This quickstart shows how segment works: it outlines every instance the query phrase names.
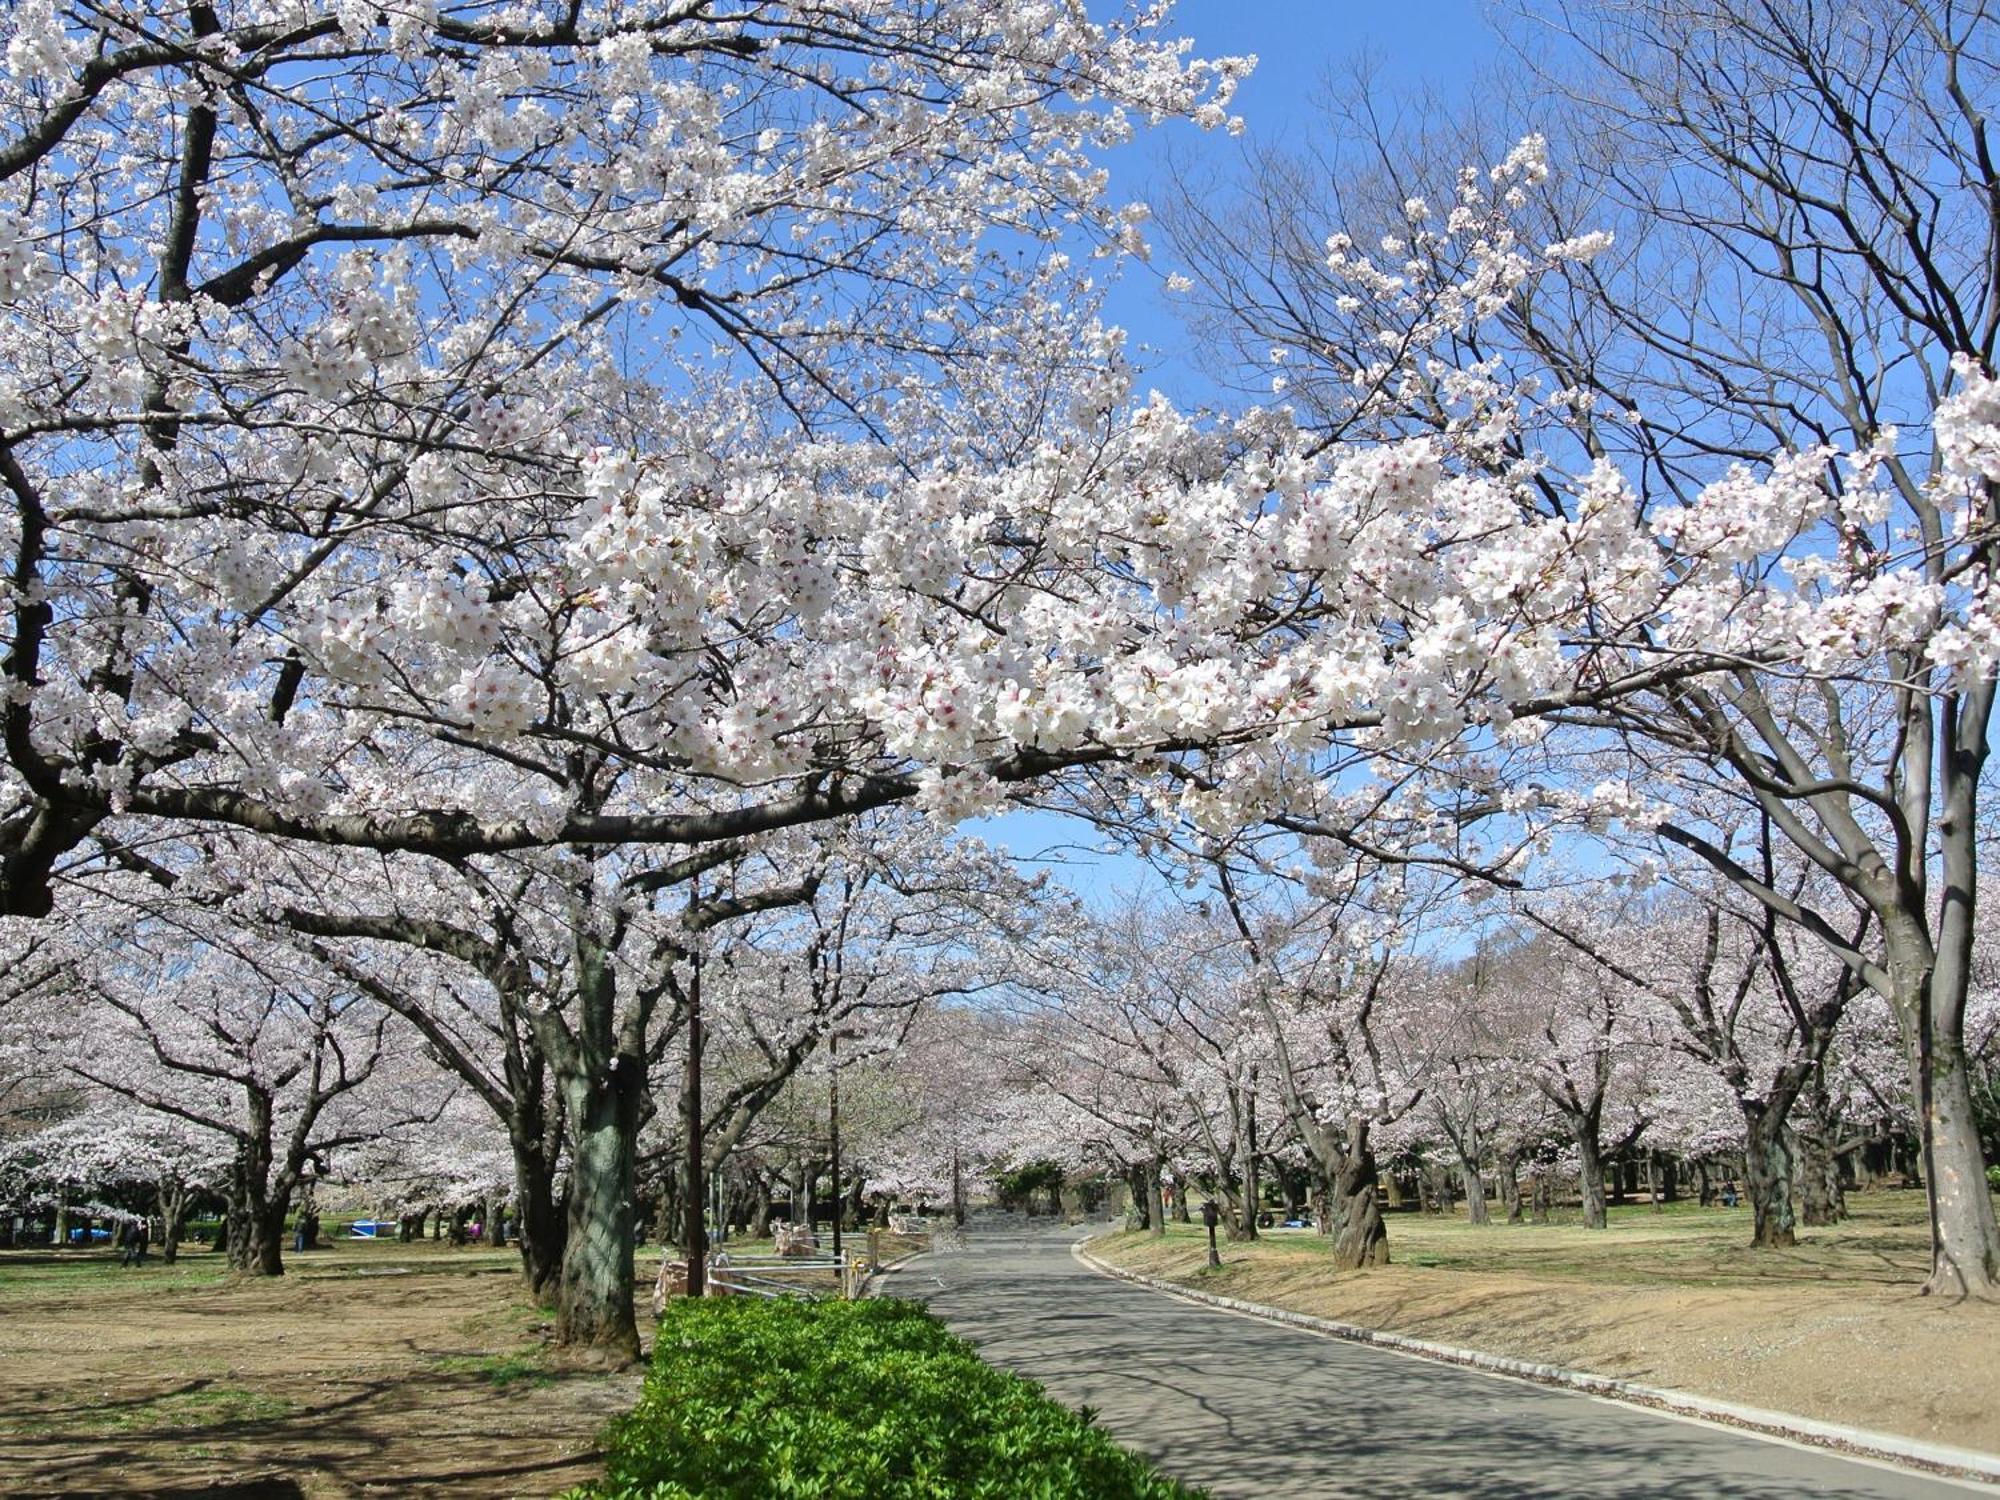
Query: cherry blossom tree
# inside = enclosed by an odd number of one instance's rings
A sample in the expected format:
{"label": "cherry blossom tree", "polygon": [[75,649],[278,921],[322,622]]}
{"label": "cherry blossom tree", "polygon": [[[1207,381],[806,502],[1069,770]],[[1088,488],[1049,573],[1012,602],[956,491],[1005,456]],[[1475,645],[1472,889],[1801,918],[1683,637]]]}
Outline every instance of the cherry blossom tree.
{"label": "cherry blossom tree", "polygon": [[[1626,560],[1594,575],[1591,670],[1636,689],[1597,709],[1570,709],[1538,758],[1493,745],[1429,800],[1447,814],[1479,800],[1651,792],[1647,825],[1834,954],[1897,1013],[1918,1110],[1935,1233],[1930,1290],[1989,1298],[2000,1288],[2000,1244],[1970,1113],[1963,1030],[1977,902],[1977,841],[1997,660],[1990,591],[2000,534],[1993,466],[1977,450],[1991,424],[1997,328],[1987,125],[1994,20],[1983,8],[1789,11],[1755,3],[1525,1],[1515,88],[1398,117],[1377,89],[1352,92],[1311,159],[1262,158],[1252,190],[1236,199],[1198,183],[1168,218],[1214,322],[1231,330],[1246,385],[1255,370],[1329,440],[1427,437],[1487,471],[1516,477],[1520,503],[1584,534],[1610,511],[1629,519],[1693,593],[1641,603],[1622,589]],[[1799,900],[1768,883],[1748,812],[1831,880],[1835,901]],[[1531,131],[1538,145],[1518,171],[1481,177],[1462,168]],[[1734,658],[1697,678],[1655,672],[1702,637]],[[1585,637],[1565,621],[1550,645],[1574,652]],[[1848,904],[1871,914],[1867,942],[1854,939]],[[1583,483],[1550,482],[1558,467],[1594,476]]]}
{"label": "cherry blossom tree", "polygon": [[[1910,349],[1922,382],[1871,365],[1829,394],[1816,364],[1744,428],[1728,403],[1662,404],[1660,368],[1710,390],[1706,337],[1757,322],[1705,295],[1660,306],[1645,255],[1578,217],[1540,134],[1395,202],[1387,236],[1311,236],[1326,323],[1281,346],[1339,402],[1206,421],[1130,395],[1117,334],[1092,322],[1075,250],[1139,251],[1143,211],[1105,201],[1095,156],[1151,115],[1222,125],[1241,63],[1191,61],[1152,7],[1100,24],[1069,8],[955,0],[930,6],[758,5],[730,18],[683,4],[297,11],[283,5],[63,14],[38,1],[15,7],[0,105],[0,298],[10,309],[0,448],[8,560],[0,910],[47,914],[60,862],[124,861],[136,828],[205,826],[480,869],[526,867],[576,994],[616,988],[621,936],[683,919],[618,889],[639,864],[697,879],[761,836],[910,801],[941,822],[992,809],[1033,782],[1104,808],[1170,815],[1220,837],[1251,824],[1512,881],[1555,827],[1620,818],[1659,830],[1837,952],[1902,1018],[1931,1170],[1938,1289],[1992,1290],[2000,1249],[1970,1123],[1962,1041],[1977,795],[1999,638],[1990,612],[2000,400],[1958,252],[1914,237],[1884,260],[1855,239],[1857,172],[1820,208],[1821,160],[1772,121],[1765,56],[1723,58],[1703,106],[1765,138],[1802,190],[1774,230],[1736,161],[1679,152],[1717,204],[1694,235],[1745,232],[1771,298],[1805,298],[1807,331],[1844,327],[1775,256],[1800,226],[1818,235],[1888,331],[1832,350]],[[1828,33],[1841,69],[1807,75],[1831,139],[1926,200],[1968,203],[1980,126],[1942,82],[1964,39],[1909,20],[1905,94],[1933,106],[1941,144],[1914,167],[1831,109],[1885,38]],[[567,1032],[533,1012],[565,1098],[571,1178],[628,1179],[648,1040],[616,1021]],[[1857,952],[1823,912],[1785,900],[1671,792],[1684,785],[1747,799],[1875,915],[1879,951]],[[1255,1182],[1256,1040],[1204,1029],[1179,1084],[1222,1184]],[[563,1257],[583,1278],[568,1336],[628,1356],[629,1229],[613,1191]],[[1672,142],[1678,121],[1630,66],[1628,133]],[[676,936],[626,997],[693,981]]]}
{"label": "cherry blossom tree", "polygon": [[0,1179],[11,1202],[31,1200],[38,1191],[55,1191],[62,1200],[94,1197],[108,1188],[123,1188],[139,1194],[161,1226],[158,1241],[163,1263],[176,1263],[191,1195],[199,1190],[219,1192],[227,1186],[233,1146],[224,1134],[181,1118],[133,1106],[128,1100],[99,1092],[85,1097],[76,1108],[37,1129],[0,1140]]}
{"label": "cherry blossom tree", "polygon": [[[1105,378],[1074,350],[1112,345],[1071,316],[1075,247],[1136,250],[1143,210],[1105,201],[1089,153],[1166,114],[1218,125],[1243,62],[1190,61],[1150,8],[1101,24],[1061,7],[962,0],[923,9],[796,3],[722,16],[685,4],[312,10],[283,4],[68,11],[38,2],[13,8],[0,101],[0,178],[12,186],[0,243],[9,355],[0,419],[10,564],[5,907],[47,911],[51,866],[113,811],[212,819],[333,842],[454,854],[547,842],[706,841],[916,794],[916,782],[829,784],[826,772],[962,740],[965,641],[928,634],[960,554],[994,525],[961,513],[928,545],[917,539],[960,500],[953,480],[917,478],[926,454],[1003,454],[1046,424],[1037,408]],[[651,813],[533,800],[410,802],[405,770],[529,732],[556,746],[615,746],[626,765],[772,789],[761,801]]]}
{"label": "cherry blossom tree", "polygon": [[[1550,920],[1529,909],[1530,918],[1629,986],[1637,997],[1648,998],[1674,1023],[1675,1047],[1709,1068],[1727,1088],[1742,1116],[1748,1192],[1754,1211],[1753,1245],[1778,1248],[1795,1243],[1794,1107],[1818,1073],[1860,980],[1853,970],[1797,930],[1783,927],[1761,902],[1747,908],[1726,886],[1698,878],[1687,894],[1650,906],[1640,917],[1653,935],[1644,954],[1622,954],[1614,933],[1625,923],[1604,914],[1578,931],[1575,912]],[[1809,866],[1784,882],[1767,867],[1767,883],[1800,899],[1815,882]],[[1857,946],[1870,920],[1865,909],[1855,923]]]}
{"label": "cherry blossom tree", "polygon": [[[93,958],[70,973],[58,998],[64,1013],[45,1029],[50,1060],[120,1109],[183,1124],[226,1145],[229,1160],[219,1185],[227,1206],[226,1241],[231,1267],[248,1275],[281,1275],[283,1226],[296,1194],[330,1171],[340,1152],[378,1136],[435,1121],[451,1094],[431,1069],[399,1062],[395,1020],[294,950],[236,936],[162,904],[133,910],[122,923],[103,906],[80,915],[100,944]],[[185,1156],[164,1166],[185,1180]]]}
{"label": "cherry blossom tree", "polygon": [[[842,1079],[854,1069],[900,1053],[913,1025],[946,999],[964,1000],[1003,984],[1014,966],[1013,949],[1063,904],[1038,881],[1025,880],[1006,857],[971,838],[948,838],[926,819],[891,814],[865,818],[839,835],[818,838],[814,877],[796,902],[739,927],[709,950],[703,971],[705,1020],[698,1068],[686,1065],[693,1038],[683,1035],[678,1144],[686,1163],[680,1240],[689,1257],[691,1289],[702,1250],[701,1197],[687,1188],[720,1170],[763,1111],[789,1086],[824,1089],[828,1114],[841,1109]],[[841,1171],[828,1118],[829,1165],[839,1199]]]}

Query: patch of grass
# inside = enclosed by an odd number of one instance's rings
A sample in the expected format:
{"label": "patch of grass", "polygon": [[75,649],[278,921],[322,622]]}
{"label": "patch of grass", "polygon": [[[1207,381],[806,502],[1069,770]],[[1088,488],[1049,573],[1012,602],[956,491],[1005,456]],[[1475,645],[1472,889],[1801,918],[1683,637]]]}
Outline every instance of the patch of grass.
{"label": "patch of grass", "polygon": [[[1930,1254],[1923,1196],[1920,1192],[1885,1190],[1849,1195],[1850,1219],[1833,1226],[1799,1229],[1800,1244],[1785,1250],[1752,1250],[1750,1209],[1705,1209],[1693,1202],[1672,1204],[1657,1212],[1644,1203],[1612,1207],[1607,1230],[1588,1230],[1578,1223],[1473,1226],[1463,1218],[1390,1213],[1387,1220],[1392,1265],[1429,1271],[1507,1275],[1612,1286],[1763,1287],[1784,1283],[1839,1282],[1879,1286],[1912,1285],[1921,1280]],[[1163,1240],[1139,1231],[1109,1236],[1099,1242],[1110,1259],[1142,1269],[1161,1269],[1171,1259],[1175,1275],[1192,1275],[1203,1226],[1170,1224]],[[1256,1243],[1223,1246],[1225,1265],[1277,1258],[1316,1259],[1331,1252],[1332,1241],[1309,1231],[1266,1232]]]}
{"label": "patch of grass", "polygon": [[480,1356],[447,1356],[433,1361],[439,1373],[480,1377],[498,1389],[518,1384],[524,1384],[531,1388],[543,1388],[553,1383],[555,1376],[548,1367],[544,1353],[540,1348]]}
{"label": "patch of grass", "polygon": [[20,1303],[142,1288],[150,1294],[165,1288],[182,1289],[219,1284],[229,1275],[224,1258],[201,1251],[186,1253],[171,1267],[154,1255],[141,1266],[121,1266],[114,1251],[0,1251],[0,1307]]}
{"label": "patch of grass", "polygon": [[573,1500],[761,1500],[778,1495],[836,1500],[1195,1500],[1198,1496],[1119,1447],[1089,1421],[1052,1401],[1031,1381],[993,1369],[917,1304],[889,1300],[811,1303],[743,1298],[675,1302],[659,1325],[654,1360],[637,1408],[610,1428],[605,1481],[571,1493]]}
{"label": "patch of grass", "polygon": [[46,1413],[17,1422],[0,1424],[20,1436],[97,1437],[179,1432],[205,1432],[282,1419],[296,1409],[291,1400],[263,1392],[222,1385],[202,1385],[129,1400],[114,1399],[92,1408]]}

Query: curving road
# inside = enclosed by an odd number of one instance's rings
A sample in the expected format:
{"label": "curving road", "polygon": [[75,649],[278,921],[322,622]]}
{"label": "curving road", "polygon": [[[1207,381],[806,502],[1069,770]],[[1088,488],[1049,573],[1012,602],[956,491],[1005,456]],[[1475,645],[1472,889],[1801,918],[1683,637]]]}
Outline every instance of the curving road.
{"label": "curving road", "polygon": [[893,1276],[890,1292],[922,1299],[995,1364],[1031,1376],[1068,1405],[1095,1407],[1103,1426],[1168,1472],[1222,1500],[1238,1497],[1351,1496],[1375,1500],[1543,1497],[1686,1497],[1690,1500],[1764,1500],[1811,1495],[1824,1500],[1945,1500],[2000,1490],[1929,1478],[1596,1399],[1391,1353],[1191,1303],[1104,1277],[1077,1263],[1068,1251],[1079,1232],[993,1229],[973,1235],[963,1253],[924,1255]]}

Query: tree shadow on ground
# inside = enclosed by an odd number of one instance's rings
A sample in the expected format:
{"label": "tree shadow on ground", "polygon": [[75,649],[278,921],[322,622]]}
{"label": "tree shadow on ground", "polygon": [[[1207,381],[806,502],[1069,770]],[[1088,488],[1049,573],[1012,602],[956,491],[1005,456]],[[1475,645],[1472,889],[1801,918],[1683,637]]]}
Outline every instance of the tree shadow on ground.
{"label": "tree shadow on ground", "polygon": [[1943,1486],[1551,1389],[1338,1341],[1192,1304],[1095,1276],[1070,1262],[1066,1245],[1007,1240],[935,1270],[941,1282],[925,1300],[989,1359],[1044,1383],[1058,1400],[1095,1409],[1103,1426],[1182,1481],[1208,1488],[1220,1500],[1256,1496],[1349,1496],[1396,1500],[1701,1496],[1708,1500],[1786,1500],[1808,1493],[1830,1500],[1867,1500],[1949,1493]]}
{"label": "tree shadow on ground", "polygon": [[[391,1487],[400,1492],[463,1493],[475,1484],[504,1493],[551,1493],[594,1476],[602,1457],[593,1438],[604,1422],[630,1408],[638,1381],[540,1371],[527,1380],[498,1380],[479,1373],[444,1373],[415,1351],[410,1369],[373,1378],[339,1377],[305,1381],[290,1392],[263,1382],[253,1391],[203,1378],[107,1401],[95,1390],[47,1392],[30,1417],[17,1414],[0,1431],[0,1455],[10,1492],[71,1496],[301,1497]],[[244,1416],[227,1411],[229,1396],[289,1404],[277,1414]],[[186,1407],[190,1398],[212,1398],[220,1408],[212,1419]],[[148,1412],[166,1414],[157,1424],[144,1423]],[[114,1430],[129,1420],[140,1430]]]}

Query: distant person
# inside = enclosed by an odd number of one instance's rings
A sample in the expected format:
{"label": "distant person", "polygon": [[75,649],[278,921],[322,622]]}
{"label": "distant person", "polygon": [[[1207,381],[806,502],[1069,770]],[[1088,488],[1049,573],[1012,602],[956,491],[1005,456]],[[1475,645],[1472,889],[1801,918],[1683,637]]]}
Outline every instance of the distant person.
{"label": "distant person", "polygon": [[1738,1203],[1738,1192],[1735,1183],[1731,1180],[1724,1183],[1721,1193],[1722,1206],[1726,1208],[1735,1208]]}
{"label": "distant person", "polygon": [[145,1220],[127,1221],[120,1235],[125,1249],[121,1258],[124,1265],[130,1266],[144,1263],[149,1240],[149,1226]]}

